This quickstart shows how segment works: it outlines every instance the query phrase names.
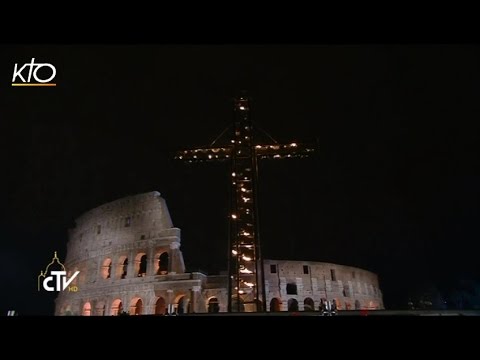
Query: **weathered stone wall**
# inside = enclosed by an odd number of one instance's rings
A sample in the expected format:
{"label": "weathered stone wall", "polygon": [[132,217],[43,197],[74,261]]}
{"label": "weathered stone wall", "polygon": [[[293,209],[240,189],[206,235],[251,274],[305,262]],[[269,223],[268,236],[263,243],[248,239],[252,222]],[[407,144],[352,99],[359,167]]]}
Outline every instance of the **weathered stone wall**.
{"label": "weathered stone wall", "polygon": [[339,310],[370,309],[383,309],[383,299],[376,274],[359,268],[335,264],[318,262],[278,260],[264,260],[265,282],[267,298],[267,305],[269,309],[273,306],[272,299],[278,299],[281,311],[288,311],[290,299],[291,309],[296,300],[298,304],[298,311],[303,311],[306,305],[312,304],[309,299],[313,301],[314,310],[319,311],[321,300],[335,300]]}
{"label": "weathered stone wall", "polygon": [[[132,314],[164,314],[168,305],[178,312],[202,312],[215,311],[226,312],[228,303],[228,275],[209,276],[199,273],[185,273],[184,261],[180,248],[180,229],[174,227],[164,200],[157,191],[128,197],[105,204],[85,213],[76,220],[76,226],[70,230],[65,267],[70,275],[77,270],[81,272],[71,285],[77,286],[78,291],[65,291],[60,293],[56,301],[55,315],[115,315],[122,311]],[[335,300],[339,310],[350,309],[383,309],[383,302],[376,275],[364,270],[347,266],[316,262],[264,260],[267,301],[267,311],[297,311],[309,310],[309,304],[315,311],[319,310],[321,300]],[[296,300],[298,307],[292,305]]]}
{"label": "weathered stone wall", "polygon": [[[77,292],[61,292],[56,301],[56,315],[67,314],[79,315],[85,313],[111,315],[117,312],[113,303],[121,301],[123,310],[135,312],[135,304],[140,298],[142,303],[138,307],[143,314],[155,313],[155,305],[162,291],[173,290],[164,299],[166,304],[184,296],[190,298],[193,286],[201,286],[202,279],[192,280],[192,274],[185,274],[185,267],[180,248],[180,229],[173,226],[165,201],[157,191],[128,197],[105,204],[86,213],[77,219],[75,228],[70,230],[65,265],[69,275],[78,269],[80,273],[72,285],[79,287]],[[84,306],[92,308],[87,311]],[[144,255],[146,260],[141,261]],[[164,288],[169,284],[169,289]]]}

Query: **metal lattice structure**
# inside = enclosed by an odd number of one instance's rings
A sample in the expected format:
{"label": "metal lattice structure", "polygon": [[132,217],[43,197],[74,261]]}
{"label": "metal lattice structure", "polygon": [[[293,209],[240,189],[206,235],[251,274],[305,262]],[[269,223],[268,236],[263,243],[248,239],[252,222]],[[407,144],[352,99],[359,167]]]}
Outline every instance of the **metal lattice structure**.
{"label": "metal lattice structure", "polygon": [[230,232],[228,261],[229,275],[228,312],[259,312],[266,310],[265,285],[258,224],[257,197],[258,171],[258,159],[277,159],[309,156],[315,149],[314,145],[292,143],[288,144],[278,144],[273,138],[271,144],[256,144],[254,137],[258,132],[250,118],[250,102],[248,97],[240,96],[234,100],[234,120],[233,129],[230,135],[230,141],[227,145],[215,147],[216,139],[212,146],[178,151],[174,159],[190,162],[229,161],[231,165],[231,195],[229,219],[230,223]]}

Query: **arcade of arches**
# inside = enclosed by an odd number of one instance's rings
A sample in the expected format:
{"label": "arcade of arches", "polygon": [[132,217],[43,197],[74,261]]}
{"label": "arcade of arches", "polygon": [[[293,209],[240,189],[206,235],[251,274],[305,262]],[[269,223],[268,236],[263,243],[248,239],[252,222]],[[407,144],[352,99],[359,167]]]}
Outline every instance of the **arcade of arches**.
{"label": "arcade of arches", "polygon": [[[191,304],[189,299],[184,295],[179,295],[174,303],[173,309],[178,314],[182,314],[191,313]],[[92,309],[91,303],[87,301],[83,304],[82,311],[83,316],[99,315],[101,316],[106,315],[105,310],[105,304],[101,301],[96,307],[96,314]],[[129,315],[140,315],[144,314],[144,303],[142,299],[137,296],[130,300]],[[154,315],[165,315],[167,312],[167,301],[162,297],[158,297],[154,306]],[[322,311],[324,303],[327,299],[322,299],[317,309],[315,308],[314,301],[308,297],[303,300],[303,311]],[[206,309],[206,313],[220,313],[220,308],[219,301],[217,297],[212,297],[207,300]],[[110,315],[118,315],[126,313],[121,299],[116,299],[111,303],[110,310]],[[282,312],[282,301],[278,298],[272,298],[269,307],[268,311],[273,312]],[[286,311],[291,312],[299,312],[299,303],[296,299],[290,298],[287,302],[287,307]],[[353,309],[357,310],[361,308],[359,300],[352,305],[346,305],[345,310]]]}

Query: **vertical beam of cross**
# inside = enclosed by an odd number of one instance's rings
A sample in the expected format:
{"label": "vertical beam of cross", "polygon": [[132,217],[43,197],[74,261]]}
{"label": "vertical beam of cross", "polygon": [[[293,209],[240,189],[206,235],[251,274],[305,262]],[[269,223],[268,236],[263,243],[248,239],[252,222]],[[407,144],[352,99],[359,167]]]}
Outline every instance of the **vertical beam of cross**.
{"label": "vertical beam of cross", "polygon": [[257,312],[266,311],[266,299],[263,263],[262,258],[259,233],[257,204],[258,164],[258,159],[277,159],[309,156],[315,150],[315,146],[295,143],[285,144],[257,144],[254,138],[256,130],[250,118],[250,102],[248,97],[240,96],[235,99],[234,106],[234,122],[229,143],[224,146],[199,148],[177,151],[175,158],[188,162],[219,161],[229,161],[231,174],[231,194],[229,214],[230,235],[229,244],[228,267],[229,272],[228,283],[228,312]]}

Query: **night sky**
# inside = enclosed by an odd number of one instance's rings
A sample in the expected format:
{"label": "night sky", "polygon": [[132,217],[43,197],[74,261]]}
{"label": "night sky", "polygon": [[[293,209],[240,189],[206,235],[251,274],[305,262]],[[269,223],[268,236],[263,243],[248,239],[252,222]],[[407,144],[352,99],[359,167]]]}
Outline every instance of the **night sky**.
{"label": "night sky", "polygon": [[[226,163],[189,165],[171,160],[173,150],[210,144],[233,120],[233,97],[246,89],[252,98],[252,120],[279,142],[319,142],[319,152],[312,158],[260,162],[259,198],[261,239],[265,258],[335,262],[364,268],[378,273],[387,309],[401,308],[408,293],[425,282],[440,287],[465,279],[480,280],[479,244],[480,142],[480,47],[463,45],[362,45],[188,46],[184,45],[86,46],[0,46],[0,131],[1,187],[0,250],[1,315],[13,308],[23,314],[53,314],[53,295],[37,291],[37,276],[57,250],[62,260],[66,255],[67,231],[81,213],[124,196],[157,190],[166,199],[174,225],[182,229],[182,249],[188,270],[215,271],[226,269],[229,170]],[[11,88],[14,63],[28,63],[32,57],[57,66],[56,88]]]}

